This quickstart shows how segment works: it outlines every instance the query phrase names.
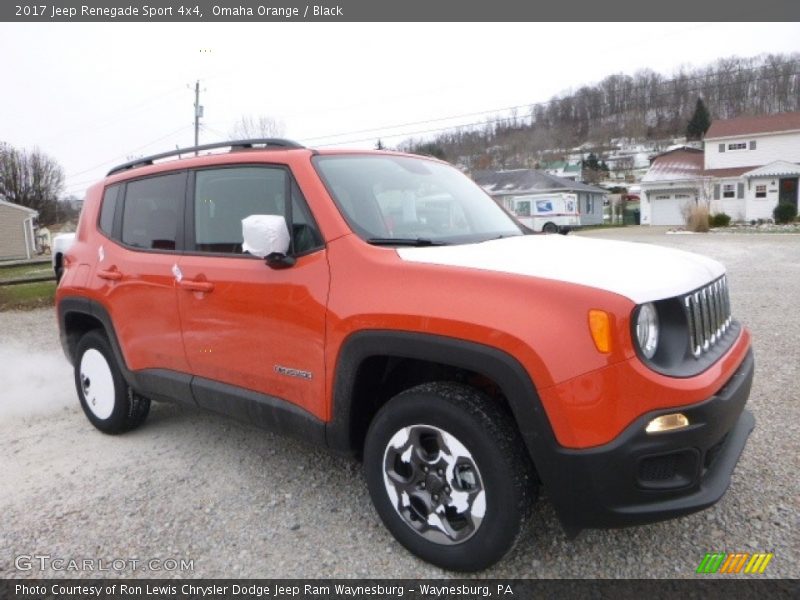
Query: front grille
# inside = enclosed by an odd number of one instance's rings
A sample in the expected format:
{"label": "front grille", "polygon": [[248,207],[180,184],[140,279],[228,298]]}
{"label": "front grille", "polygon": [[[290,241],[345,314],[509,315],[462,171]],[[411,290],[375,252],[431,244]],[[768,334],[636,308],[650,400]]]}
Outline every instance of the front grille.
{"label": "front grille", "polygon": [[685,296],[683,300],[689,326],[690,341],[692,353],[696,358],[711,349],[725,333],[732,323],[727,278],[723,276],[710,284]]}

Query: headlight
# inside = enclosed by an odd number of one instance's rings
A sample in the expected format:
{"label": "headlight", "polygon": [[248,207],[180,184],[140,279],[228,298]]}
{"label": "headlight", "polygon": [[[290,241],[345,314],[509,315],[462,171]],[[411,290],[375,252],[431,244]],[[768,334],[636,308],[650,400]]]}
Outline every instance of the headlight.
{"label": "headlight", "polygon": [[657,312],[654,305],[651,302],[643,305],[639,308],[636,320],[636,335],[640,350],[647,359],[651,359],[654,355],[658,346],[659,334],[659,324]]}

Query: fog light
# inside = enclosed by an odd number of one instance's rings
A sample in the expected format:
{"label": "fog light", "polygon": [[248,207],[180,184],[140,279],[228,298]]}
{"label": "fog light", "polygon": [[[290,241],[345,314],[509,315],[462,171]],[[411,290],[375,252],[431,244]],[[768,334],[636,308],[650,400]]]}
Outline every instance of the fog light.
{"label": "fog light", "polygon": [[672,414],[662,415],[650,421],[646,428],[646,433],[658,433],[670,431],[683,428],[689,426],[689,420],[683,413],[674,413]]}

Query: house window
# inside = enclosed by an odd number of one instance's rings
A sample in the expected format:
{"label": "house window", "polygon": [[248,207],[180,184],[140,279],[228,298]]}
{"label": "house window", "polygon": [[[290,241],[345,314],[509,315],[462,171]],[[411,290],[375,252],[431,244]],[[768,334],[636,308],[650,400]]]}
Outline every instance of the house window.
{"label": "house window", "polygon": [[755,193],[755,197],[758,198],[766,198],[767,192],[767,188],[766,184],[762,184],[764,185],[756,185]]}
{"label": "house window", "polygon": [[751,140],[749,143],[749,149],[752,150],[756,150],[757,144],[758,143],[754,140]]}
{"label": "house window", "polygon": [[655,200],[668,200],[672,197],[669,195],[657,195],[656,197],[655,195]]}
{"label": "house window", "polygon": [[743,142],[738,142],[734,143],[729,143],[727,147],[728,151],[746,150],[747,148],[747,143]]}
{"label": "house window", "polygon": [[723,187],[723,198],[735,198],[736,194],[735,185],[733,184],[724,184]]}
{"label": "house window", "polygon": [[675,197],[677,199],[690,199],[690,195],[688,194],[676,194]]}
{"label": "house window", "polygon": [[590,214],[594,212],[594,207],[593,209],[594,203],[593,197],[591,194],[587,194],[586,201],[586,212]]}

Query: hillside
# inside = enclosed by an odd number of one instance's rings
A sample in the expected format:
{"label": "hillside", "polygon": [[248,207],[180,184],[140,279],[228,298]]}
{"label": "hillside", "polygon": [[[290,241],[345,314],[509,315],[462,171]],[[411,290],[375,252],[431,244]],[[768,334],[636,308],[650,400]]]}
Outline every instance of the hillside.
{"label": "hillside", "polygon": [[730,57],[701,68],[683,68],[669,76],[645,69],[632,75],[614,74],[595,84],[568,91],[542,103],[491,118],[482,123],[446,131],[426,140],[408,140],[400,146],[405,150],[437,155],[469,169],[533,167],[544,161],[562,160],[592,152],[601,160],[615,157],[620,147],[637,147],[656,151],[684,136],[698,99],[702,98],[713,120],[731,118],[744,114],[760,114],[800,110],[800,52],[787,55],[764,55],[748,58]]}

